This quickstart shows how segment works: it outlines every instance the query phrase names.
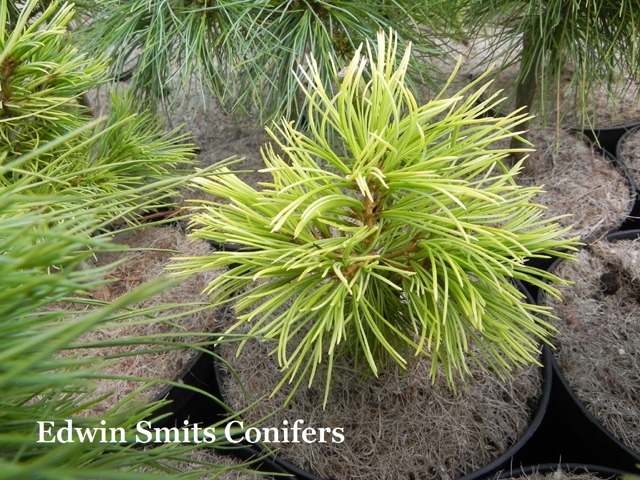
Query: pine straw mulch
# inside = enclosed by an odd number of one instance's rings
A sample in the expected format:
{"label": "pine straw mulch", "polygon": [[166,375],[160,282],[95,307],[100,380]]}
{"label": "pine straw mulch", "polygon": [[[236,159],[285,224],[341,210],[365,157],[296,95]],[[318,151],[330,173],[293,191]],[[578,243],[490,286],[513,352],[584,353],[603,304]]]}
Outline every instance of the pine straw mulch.
{"label": "pine straw mulch", "polygon": [[[131,251],[98,253],[94,266],[103,266],[119,260],[127,259],[107,273],[106,278],[113,282],[92,291],[93,299],[110,302],[133,290],[137,287],[166,273],[164,267],[170,263],[170,259],[179,254],[201,256],[211,253],[211,247],[203,240],[192,241],[176,228],[155,226],[143,228],[134,233],[126,232],[115,236],[114,243],[129,245]],[[159,321],[134,325],[127,321],[121,326],[115,325],[107,329],[106,325],[81,337],[78,342],[107,341],[142,336],[175,333],[175,337],[163,340],[192,344],[209,339],[205,336],[185,336],[180,333],[212,332],[221,313],[212,309],[194,311],[197,307],[173,307],[164,309],[154,316],[188,313],[169,321]],[[125,356],[117,359],[114,363],[98,373],[105,375],[127,376],[176,381],[199,351],[194,349],[183,348],[166,351]],[[144,308],[176,303],[207,302],[209,298],[201,293],[208,283],[220,274],[220,270],[209,270],[189,277],[179,284],[137,304],[133,308]],[[110,397],[86,411],[85,415],[99,415],[116,404],[141,385],[140,382],[111,379],[97,380],[98,388],[91,398],[111,393]],[[67,354],[83,358],[122,354],[159,347],[146,344],[125,347],[119,346],[95,349],[70,350]],[[87,311],[94,307],[76,303],[57,303],[52,308],[70,310]],[[161,383],[144,391],[144,398],[151,398],[165,388]],[[141,316],[131,320],[142,320]]]}
{"label": "pine straw mulch", "polygon": [[[583,116],[579,109],[579,96],[574,92],[564,92],[564,96],[561,101],[562,124],[566,126],[579,126],[584,125],[586,129],[591,125],[595,128],[609,128],[617,126],[634,124],[640,122],[640,84],[625,85],[624,79],[618,77],[610,91],[601,86],[597,87],[589,94],[586,107],[586,115]],[[556,113],[552,113],[552,118],[556,118]]]}
{"label": "pine straw mulch", "polygon": [[546,302],[554,308],[554,312],[563,320],[558,326],[560,332],[554,342],[557,348],[556,358],[568,382],[590,412],[611,432],[630,448],[640,452],[640,324],[640,240],[622,240],[610,244],[603,240],[580,251],[577,255],[579,262],[562,262],[557,273],[563,278],[573,281],[575,285],[559,287],[562,292],[563,302],[547,298]]}
{"label": "pine straw mulch", "polygon": [[572,214],[558,221],[563,228],[574,225],[563,237],[578,236],[582,238],[589,238],[601,236],[622,223],[630,211],[633,201],[629,183],[621,171],[600,154],[595,152],[594,147],[581,139],[564,130],[532,128],[530,140],[536,150],[526,159],[523,172],[516,177],[516,183],[525,186],[544,186],[544,193],[534,198],[534,202],[547,207],[545,217]]}
{"label": "pine straw mulch", "polygon": [[620,145],[621,160],[626,166],[636,186],[640,186],[640,129],[637,129],[625,137],[625,141]]}
{"label": "pine straw mulch", "polygon": [[[271,175],[257,171],[266,167],[261,152],[262,145],[272,142],[263,125],[258,125],[253,118],[236,118],[229,116],[222,111],[217,101],[211,94],[199,92],[195,85],[188,91],[178,93],[176,104],[163,112],[165,121],[169,128],[182,127],[182,131],[189,134],[198,150],[197,168],[204,168],[232,157],[240,161],[228,167],[231,171],[249,171],[238,174],[239,178],[255,189],[260,188],[258,182],[271,182]],[[184,187],[179,191],[183,198],[191,200],[212,200],[211,196],[196,188]],[[180,203],[190,207],[198,204],[178,199]]]}
{"label": "pine straw mulch", "polygon": [[[529,366],[514,373],[515,380],[503,383],[494,375],[489,375],[472,366],[473,377],[468,379],[468,388],[461,386],[455,395],[444,382],[442,369],[434,386],[429,376],[431,359],[410,357],[408,373],[394,367],[376,377],[363,378],[351,361],[346,359],[336,360],[331,382],[332,387],[326,411],[322,407],[326,366],[320,365],[313,384],[309,389],[304,382],[287,406],[279,410],[290,392],[290,385],[285,385],[272,399],[268,397],[282,377],[275,357],[269,354],[275,346],[272,342],[249,341],[236,359],[236,346],[229,344],[221,345],[219,352],[238,374],[243,387],[223,369],[224,388],[228,403],[236,412],[261,399],[244,417],[245,422],[256,422],[274,412],[273,416],[261,423],[261,427],[282,427],[284,419],[291,425],[297,419],[304,419],[304,427],[327,428],[343,427],[345,439],[343,443],[270,443],[270,448],[279,449],[278,456],[296,466],[324,478],[351,479],[389,479],[422,480],[458,478],[489,463],[507,450],[526,430],[533,412],[530,406],[536,403],[541,391],[541,380],[537,366]],[[238,329],[239,333],[247,331],[247,325]]]}
{"label": "pine straw mulch", "polygon": [[[232,455],[222,453],[214,448],[206,447],[202,446],[189,452],[186,457],[193,462],[180,462],[176,461],[170,462],[170,466],[184,473],[212,468],[207,465],[201,465],[205,462],[231,468],[219,474],[208,473],[199,475],[195,477],[189,477],[204,480],[216,479],[214,480],[255,480],[272,479],[267,474],[254,471],[251,464],[244,463]],[[141,468],[141,473],[146,473],[149,471]]]}
{"label": "pine straw mulch", "polygon": [[[579,473],[575,470],[569,470],[569,471],[558,468],[557,470],[545,473],[537,471],[535,471],[528,473],[523,473],[517,470],[512,471],[513,475],[512,477],[502,477],[505,478],[510,478],[524,480],[598,480],[604,478],[613,478],[616,476],[603,476],[600,474],[587,471],[589,470]],[[504,473],[499,471],[495,478]]]}

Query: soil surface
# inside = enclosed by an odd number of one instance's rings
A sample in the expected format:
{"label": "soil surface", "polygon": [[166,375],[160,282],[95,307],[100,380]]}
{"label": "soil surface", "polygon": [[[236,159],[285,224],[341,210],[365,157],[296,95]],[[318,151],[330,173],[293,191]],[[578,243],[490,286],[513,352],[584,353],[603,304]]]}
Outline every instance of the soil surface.
{"label": "soil surface", "polygon": [[524,186],[544,186],[544,193],[535,198],[535,202],[547,206],[546,218],[564,215],[571,215],[558,220],[561,227],[573,227],[563,236],[568,237],[578,236],[583,239],[596,238],[606,233],[623,222],[632,207],[634,199],[631,192],[629,183],[623,173],[589,144],[586,139],[580,138],[565,130],[543,129],[534,124],[530,139],[536,149],[525,161],[524,171],[515,181]]}
{"label": "soil surface", "polygon": [[[170,263],[171,258],[180,254],[200,256],[211,253],[211,247],[205,241],[188,239],[179,229],[168,227],[147,227],[135,232],[120,233],[114,237],[114,243],[127,245],[132,249],[121,252],[102,253],[97,255],[93,266],[105,266],[118,261],[123,261],[105,274],[105,279],[112,282],[91,292],[94,300],[109,302],[166,273],[163,268]],[[79,342],[107,341],[111,339],[139,337],[167,334],[176,335],[164,340],[190,344],[206,341],[208,337],[188,335],[198,332],[212,332],[221,312],[211,309],[195,311],[196,307],[170,307],[173,303],[208,302],[208,297],[201,294],[202,290],[219,274],[221,270],[212,270],[193,275],[183,280],[178,284],[138,304],[133,308],[162,307],[154,316],[180,315],[172,320],[144,322],[142,317],[107,325],[80,338]],[[122,355],[99,373],[105,375],[123,376],[176,381],[198,352],[194,349],[185,348],[133,355],[122,356],[131,352],[160,348],[149,344],[122,347],[117,346],[95,349],[84,349],[78,352],[70,351],[84,358],[111,355]],[[111,394],[108,398],[84,413],[88,415],[99,415],[122,400],[140,386],[140,382],[112,379],[97,380],[98,389],[92,397]],[[89,310],[90,306],[72,303],[56,304],[53,308]],[[144,392],[143,398],[152,398],[165,388],[163,384],[157,384]]]}
{"label": "soil surface", "polygon": [[611,244],[603,240],[585,248],[577,254],[578,263],[565,261],[561,263],[557,271],[558,275],[576,283],[570,286],[559,287],[562,292],[562,301],[547,299],[547,303],[562,320],[558,325],[560,331],[554,343],[557,348],[556,357],[564,375],[576,394],[585,404],[587,408],[606,428],[633,450],[640,452],[640,324],[640,241],[618,241]]}
{"label": "soil surface", "polygon": [[[578,473],[575,471],[564,471],[559,468],[556,471],[544,473],[540,472],[531,472],[533,473],[518,475],[521,473],[514,469],[514,476],[509,478],[525,480],[598,480],[606,477],[586,471],[587,472]],[[609,478],[615,477],[614,475]]]}
{"label": "soil surface", "polygon": [[457,395],[448,388],[440,369],[435,385],[430,380],[431,359],[410,357],[407,371],[392,367],[377,377],[364,378],[351,359],[336,360],[331,381],[331,391],[326,410],[322,408],[326,371],[325,365],[320,365],[313,384],[309,387],[302,385],[285,408],[280,409],[291,390],[287,384],[272,397],[268,398],[282,377],[275,357],[269,353],[275,348],[273,343],[253,341],[247,343],[238,358],[233,344],[223,345],[219,352],[232,366],[242,383],[223,371],[225,391],[228,403],[236,412],[261,400],[242,417],[247,423],[257,422],[276,411],[274,415],[260,423],[260,428],[281,427],[286,420],[290,426],[296,419],[303,419],[305,427],[324,428],[344,428],[344,443],[270,443],[271,448],[279,448],[278,455],[298,467],[324,478],[351,479],[441,479],[458,478],[488,464],[508,449],[526,431],[541,390],[541,380],[537,366],[532,366],[514,372],[515,380],[504,383],[497,377],[472,367],[473,374],[466,387],[460,384]]}

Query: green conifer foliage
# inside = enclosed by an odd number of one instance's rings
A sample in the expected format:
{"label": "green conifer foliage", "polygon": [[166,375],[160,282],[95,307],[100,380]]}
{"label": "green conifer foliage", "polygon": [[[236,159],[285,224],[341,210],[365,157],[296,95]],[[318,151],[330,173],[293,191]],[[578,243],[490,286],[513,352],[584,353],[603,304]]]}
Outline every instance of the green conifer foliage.
{"label": "green conifer foliage", "polygon": [[[56,1],[49,2],[0,0],[0,398],[0,480],[31,479],[69,480],[92,479],[148,480],[158,478],[188,478],[203,474],[218,475],[231,468],[204,461],[192,473],[179,471],[178,462],[189,462],[189,453],[199,445],[164,444],[156,448],[134,448],[137,422],[153,417],[161,402],[140,403],[140,393],[159,380],[119,378],[139,381],[141,387],[97,417],[94,407],[105,398],[94,398],[101,370],[118,355],[83,358],[80,352],[112,346],[147,346],[149,351],[177,348],[167,335],[89,341],[84,335],[93,331],[156,322],[179,322],[181,316],[209,307],[201,305],[164,305],[142,308],[136,305],[173,284],[165,279],[148,284],[108,304],[91,297],[91,290],[105,283],[104,275],[113,265],[92,268],[89,261],[95,253],[125,249],[111,243],[109,234],[99,232],[105,225],[126,217],[135,229],[135,211],[142,206],[152,206],[191,178],[172,166],[190,161],[190,147],[181,137],[162,131],[156,118],[147,113],[137,114],[130,97],[114,97],[108,119],[94,122],[77,98],[105,80],[104,62],[81,55],[71,46],[67,25],[73,15],[73,7]],[[103,442],[99,432],[93,441],[74,432],[53,439],[42,431],[54,434],[69,421],[82,431],[106,428],[107,442]],[[109,429],[122,429],[126,442],[118,434],[113,442]],[[190,308],[176,315],[170,309],[179,306]]]}
{"label": "green conifer foliage", "polygon": [[328,396],[333,360],[341,354],[364,360],[369,372],[375,374],[390,360],[405,366],[407,354],[430,356],[434,380],[440,363],[451,386],[469,373],[469,363],[478,361],[501,375],[524,363],[534,362],[541,345],[554,331],[546,310],[526,302],[511,280],[527,280],[552,293],[556,290],[536,277],[561,282],[559,278],[525,265],[526,258],[564,254],[554,249],[573,247],[575,240],[563,240],[555,220],[543,219],[542,207],[533,202],[540,189],[517,186],[516,179],[523,162],[508,169],[502,161],[512,150],[490,148],[494,142],[512,137],[527,116],[515,113],[499,119],[485,116],[497,102],[494,97],[480,101],[484,88],[471,95],[467,90],[420,105],[405,83],[411,50],[399,57],[397,37],[380,32],[375,49],[368,45],[366,54],[357,49],[336,94],[328,93],[314,57],[299,78],[309,102],[309,133],[303,133],[285,120],[270,134],[283,154],[268,146],[262,153],[272,180],[257,191],[230,174],[196,179],[195,186],[223,200],[208,202],[193,215],[193,236],[245,247],[239,251],[220,251],[203,258],[180,258],[172,268],[185,273],[223,266],[231,268],[208,286],[215,304],[234,300],[240,324],[251,323],[250,333],[277,342],[276,354],[285,373],[282,382],[295,379],[297,387],[305,377],[312,381],[319,363],[329,364],[325,391]]}
{"label": "green conifer foliage", "polygon": [[[85,34],[82,44],[94,52],[107,53],[113,58],[112,70],[119,79],[125,72],[130,73],[135,94],[155,101],[175,98],[176,93],[195,86],[212,91],[223,108],[230,112],[242,112],[261,122],[284,115],[296,119],[304,110],[305,97],[299,97],[296,81],[290,72],[305,62],[305,56],[312,50],[315,55],[326,87],[332,82],[330,58],[348,62],[357,45],[366,39],[374,38],[379,29],[394,27],[404,41],[413,41],[424,57],[443,54],[437,32],[454,30],[456,16],[447,14],[447,2],[416,0],[375,0],[364,2],[333,0],[100,0],[95,3],[91,17],[81,29]],[[414,76],[428,83],[434,69],[426,62],[414,61],[412,65]]]}

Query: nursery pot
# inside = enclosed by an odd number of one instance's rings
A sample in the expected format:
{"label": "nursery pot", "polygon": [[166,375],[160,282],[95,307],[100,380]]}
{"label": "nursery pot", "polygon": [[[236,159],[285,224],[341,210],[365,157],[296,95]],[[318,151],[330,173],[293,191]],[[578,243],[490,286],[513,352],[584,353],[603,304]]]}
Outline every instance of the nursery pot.
{"label": "nursery pot", "polygon": [[546,207],[545,218],[557,217],[558,224],[564,228],[571,227],[571,231],[565,232],[565,237],[578,236],[585,240],[598,238],[621,226],[628,216],[633,206],[635,198],[635,190],[629,180],[626,172],[618,168],[615,158],[609,154],[597,151],[591,141],[583,134],[562,130],[558,132],[546,130],[532,131],[530,140],[538,147],[538,151],[532,153],[525,163],[526,168],[518,183],[527,186],[543,186],[546,193],[535,200]]}
{"label": "nursery pot", "polygon": [[[640,204],[637,187],[625,165],[621,162],[611,153],[607,150],[603,150],[603,157],[619,171],[626,180],[631,201],[625,216],[619,218],[618,223],[610,226],[608,233],[619,231],[626,231],[635,229],[640,226],[639,220],[640,214]],[[530,258],[526,260],[525,264],[545,271],[549,270],[554,263],[558,263],[557,257],[549,257],[547,258]],[[527,282],[523,282],[525,287],[533,298],[538,298],[540,288]],[[593,235],[588,238],[581,238],[581,241],[588,243],[600,237],[600,235]],[[584,131],[583,140],[588,143],[591,142],[592,137],[588,135]],[[575,132],[582,135],[582,130],[571,130]],[[628,130],[624,130],[619,134],[622,135]],[[621,128],[633,128],[631,127],[618,127]],[[613,150],[615,153],[615,146]]]}
{"label": "nursery pot", "polygon": [[[200,352],[190,363],[183,374],[179,378],[178,382],[186,387],[170,386],[157,395],[155,401],[165,400],[172,402],[153,412],[153,418],[158,419],[152,422],[152,428],[162,428],[183,427],[185,420],[189,424],[197,424],[203,427],[213,425],[226,418],[229,414],[228,410],[220,403],[213,400],[203,392],[207,393],[219,399],[223,397],[220,389],[218,365],[216,359],[211,353],[215,347],[209,347],[210,352]],[[251,467],[271,474],[272,478],[290,478],[289,471],[269,456],[253,463]],[[237,448],[227,445],[224,449],[216,449],[217,454],[233,455],[245,461],[256,460],[265,454],[252,446],[241,446]],[[201,392],[187,387],[203,390]]]}
{"label": "nursery pot", "polygon": [[201,423],[205,425],[210,425],[219,421],[226,414],[225,409],[210,398],[194,389],[199,389],[219,398],[218,384],[215,371],[216,363],[211,353],[201,351],[188,365],[176,382],[186,386],[169,386],[157,395],[154,401],[164,400],[172,402],[154,411],[154,418],[161,416],[165,417],[154,422],[153,426],[158,428],[167,427],[182,426],[185,419],[192,423]]}
{"label": "nursery pot", "polygon": [[[489,464],[463,477],[463,480],[473,480],[487,477],[508,466],[513,457],[530,439],[534,435],[541,424],[546,411],[550,396],[552,370],[550,366],[551,356],[550,349],[546,345],[542,350],[542,364],[545,365],[541,368],[542,382],[542,391],[540,396],[537,400],[537,407],[530,423],[526,431],[510,448]],[[244,460],[254,459],[265,455],[270,465],[274,465],[283,471],[289,473],[295,478],[301,480],[323,480],[319,476],[304,470],[282,459],[277,453],[271,455],[263,444],[257,443],[253,444],[246,441],[240,443],[243,447],[230,452]],[[217,376],[217,389],[221,400],[228,404],[221,374],[217,361],[214,370]],[[431,466],[425,464],[424,469],[428,470]]]}
{"label": "nursery pot", "polygon": [[[636,135],[640,134],[640,124],[634,128],[627,131],[621,136],[616,146],[616,157],[621,164],[623,168],[625,168],[633,185],[636,190],[640,189],[638,176],[633,176],[630,172],[628,168],[628,159],[627,161],[628,154],[625,154],[624,150],[624,146],[626,142]],[[640,163],[640,158],[637,162]]]}
{"label": "nursery pot", "polygon": [[[634,228],[630,224],[638,208],[638,191],[637,186],[629,171],[620,159],[621,157],[617,154],[618,142],[611,152],[605,148],[601,149],[604,158],[616,168],[620,172],[625,179],[628,185],[628,189],[631,200],[626,216],[610,228],[609,233],[621,230],[630,230]],[[590,236],[592,237],[580,239],[586,243],[594,240],[600,236]],[[585,141],[590,142],[591,137],[585,134]]]}
{"label": "nursery pot", "polygon": [[[292,478],[308,480],[322,480],[321,478],[306,472],[278,457],[276,453],[272,453],[262,444],[253,444],[243,439],[229,453],[244,461],[250,461],[258,458],[262,458],[261,462],[254,467],[264,472],[270,472],[281,473],[283,478]],[[215,396],[225,404],[228,404],[224,390],[222,375],[219,366],[219,362],[215,360],[212,371],[215,378]],[[230,408],[224,412],[224,416],[228,418],[230,415]],[[274,475],[275,478],[280,478],[280,475]]]}
{"label": "nursery pot", "polygon": [[629,131],[637,127],[640,123],[633,123],[628,125],[600,128],[593,129],[589,128],[582,129],[574,128],[569,129],[572,131],[581,132],[597,144],[599,147],[613,156],[617,156],[617,146],[622,136],[623,136]]}
{"label": "nursery pot", "polygon": [[637,221],[640,214],[638,198],[638,188],[637,184],[623,161],[621,161],[619,156],[615,157],[605,151],[604,155],[624,176],[628,183],[630,196],[632,200],[629,207],[626,217],[622,220],[610,230],[610,234],[617,231],[627,231],[637,229],[638,227]]}
{"label": "nursery pot", "polygon": [[566,463],[559,463],[557,464],[545,464],[516,468],[511,468],[494,477],[497,480],[501,480],[521,478],[528,478],[530,475],[538,473],[543,474],[552,474],[558,471],[575,474],[591,474],[600,478],[607,479],[615,479],[621,477],[626,472],[616,469],[593,465]]}
{"label": "nursery pot", "polygon": [[[485,478],[508,466],[513,458],[532,438],[542,423],[546,413],[551,392],[552,374],[551,362],[552,355],[548,346],[544,346],[542,353],[542,368],[543,382],[542,391],[537,410],[525,434],[502,455],[486,466],[461,478],[460,480],[475,480]],[[297,480],[324,480],[323,478],[302,469],[280,458],[275,454],[270,454],[267,448],[260,444],[251,444],[242,440],[242,448],[235,448],[230,453],[245,461],[265,456],[264,471],[281,471],[290,475]],[[218,384],[217,389],[220,393],[220,399],[226,403],[223,384],[219,369],[216,362],[215,368]]]}
{"label": "nursery pot", "polygon": [[[554,386],[548,414],[545,424],[555,427],[557,431],[556,438],[552,438],[553,432],[549,433],[549,442],[554,443],[561,461],[578,462],[589,464],[597,464],[607,468],[616,469],[628,472],[636,471],[635,465],[640,464],[640,454],[634,451],[617,438],[599,422],[587,408],[583,400],[579,399],[575,391],[570,385],[554,356],[551,362],[553,373]],[[615,232],[607,236],[607,241],[612,242],[618,240],[632,240],[640,237],[640,230]],[[549,268],[549,272],[554,272],[563,259],[559,259]],[[539,292],[538,304],[545,305],[545,299],[542,292]],[[581,344],[575,347],[584,350],[585,346]]]}
{"label": "nursery pot", "polygon": [[631,230],[640,228],[640,201],[638,197],[640,196],[640,148],[634,153],[633,158],[629,158],[629,154],[624,149],[625,143],[632,138],[640,135],[640,125],[623,133],[616,146],[616,156],[619,163],[628,176],[635,191],[636,199],[634,207],[630,213],[629,218],[620,230]]}
{"label": "nursery pot", "polygon": [[552,370],[550,364],[552,359],[552,355],[549,348],[546,344],[542,350],[542,366],[543,386],[542,395],[539,402],[538,408],[529,427],[525,433],[513,446],[497,459],[485,467],[471,474],[465,476],[460,480],[473,480],[487,477],[504,468],[511,463],[512,459],[530,442],[540,427],[546,414],[550,399],[552,384]]}

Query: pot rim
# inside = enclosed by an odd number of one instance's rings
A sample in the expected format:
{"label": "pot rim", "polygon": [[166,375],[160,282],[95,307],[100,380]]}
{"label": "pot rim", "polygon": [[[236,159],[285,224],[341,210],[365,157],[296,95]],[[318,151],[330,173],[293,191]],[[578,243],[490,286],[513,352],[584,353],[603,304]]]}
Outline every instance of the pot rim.
{"label": "pot rim", "polygon": [[599,148],[608,152],[612,155],[616,157],[616,146],[623,135],[630,130],[636,127],[640,126],[640,119],[634,122],[608,127],[603,127],[593,128],[586,126],[584,128],[574,127],[569,127],[568,130],[582,133],[592,140]]}

